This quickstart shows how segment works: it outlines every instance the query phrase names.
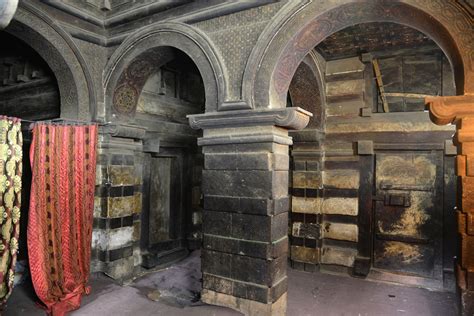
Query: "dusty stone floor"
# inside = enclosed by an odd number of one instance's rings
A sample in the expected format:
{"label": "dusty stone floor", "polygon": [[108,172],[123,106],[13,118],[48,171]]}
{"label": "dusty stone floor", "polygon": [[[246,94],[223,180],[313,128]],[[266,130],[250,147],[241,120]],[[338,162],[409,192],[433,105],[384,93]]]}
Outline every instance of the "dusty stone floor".
{"label": "dusty stone floor", "polygon": [[[444,316],[457,315],[453,293],[431,292],[427,290],[369,281],[342,276],[319,273],[307,273],[289,269],[289,291],[288,316],[322,315],[326,316],[353,315],[382,315],[386,316],[397,315],[401,316],[410,315],[422,316],[427,315],[440,315]],[[92,280],[92,293],[83,299],[82,308],[70,314],[74,316],[112,315],[117,316],[124,315],[145,316],[152,315],[183,316],[187,315],[200,316],[211,316],[241,315],[229,309],[201,304],[198,297],[200,273],[199,252],[194,252],[189,257],[167,269],[148,274],[123,287],[113,283],[110,279],[102,277]],[[35,305],[31,290],[28,286],[16,287],[1,316],[33,315],[45,315],[45,313]]]}

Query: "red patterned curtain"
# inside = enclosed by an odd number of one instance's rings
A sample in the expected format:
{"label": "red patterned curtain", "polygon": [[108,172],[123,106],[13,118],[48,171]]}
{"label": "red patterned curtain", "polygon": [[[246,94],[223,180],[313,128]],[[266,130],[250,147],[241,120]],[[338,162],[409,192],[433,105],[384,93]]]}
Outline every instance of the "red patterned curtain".
{"label": "red patterned curtain", "polygon": [[46,307],[48,312],[54,316],[60,316],[69,311],[79,308],[82,295],[89,293],[88,281],[89,277],[95,180],[97,126],[74,126],[43,124],[37,124],[33,130],[33,139],[30,151],[30,156],[32,167],[32,183],[27,237],[30,268],[33,283],[36,293]]}

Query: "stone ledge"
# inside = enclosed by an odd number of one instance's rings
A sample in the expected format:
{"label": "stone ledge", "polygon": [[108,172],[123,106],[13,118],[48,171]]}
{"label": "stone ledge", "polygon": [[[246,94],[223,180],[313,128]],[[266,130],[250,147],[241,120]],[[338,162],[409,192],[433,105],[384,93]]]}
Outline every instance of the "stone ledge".
{"label": "stone ledge", "polygon": [[310,112],[298,107],[289,107],[291,108],[259,110],[244,110],[226,111],[193,115],[188,115],[190,126],[195,129],[228,128],[233,127],[256,126],[269,126],[274,125],[291,129],[299,130],[305,128],[309,121],[310,117],[314,116]]}

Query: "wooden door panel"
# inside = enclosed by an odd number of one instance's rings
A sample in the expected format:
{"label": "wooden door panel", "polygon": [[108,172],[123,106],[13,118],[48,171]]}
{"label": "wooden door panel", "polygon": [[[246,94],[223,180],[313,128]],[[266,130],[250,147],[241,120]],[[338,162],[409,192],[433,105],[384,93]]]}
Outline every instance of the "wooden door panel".
{"label": "wooden door panel", "polygon": [[428,244],[410,243],[397,241],[383,240],[379,240],[375,243],[374,254],[374,265],[378,268],[394,271],[414,274],[427,277],[433,277],[435,258],[435,252],[432,246]]}
{"label": "wooden door panel", "polygon": [[151,245],[170,239],[170,224],[171,190],[171,174],[172,158],[153,158],[151,165],[150,197],[149,234],[149,242]]}
{"label": "wooden door panel", "polygon": [[374,267],[399,272],[434,278],[440,277],[441,248],[442,224],[441,220],[442,208],[441,194],[442,190],[442,153],[434,152],[406,152],[380,153],[376,155],[376,177],[375,181],[377,200],[375,204],[374,221]]}

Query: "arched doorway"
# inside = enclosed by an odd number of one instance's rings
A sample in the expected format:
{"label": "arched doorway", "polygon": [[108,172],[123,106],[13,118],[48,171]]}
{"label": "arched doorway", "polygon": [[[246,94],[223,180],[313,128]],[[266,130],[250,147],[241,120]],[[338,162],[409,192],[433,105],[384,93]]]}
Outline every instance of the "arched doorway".
{"label": "arched doorway", "polygon": [[[424,96],[429,95],[453,95],[455,91],[452,69],[442,51],[425,35],[413,29],[392,23],[365,23],[346,28],[328,37],[310,53],[319,56],[318,71],[304,77],[308,56],[300,64],[290,85],[289,93],[293,106],[301,106],[308,110],[309,99],[325,124],[310,125],[304,130],[289,133],[293,136],[293,176],[291,224],[290,228],[292,244],[290,254],[294,268],[308,270],[323,269],[395,282],[453,291],[454,279],[455,219],[453,214],[455,190],[453,146],[451,140],[454,127],[438,127],[431,123],[424,107]],[[321,95],[320,90],[325,92],[323,101],[310,95],[316,93]],[[320,72],[324,79],[314,80]],[[304,91],[299,96],[295,91]]]}
{"label": "arched doorway", "polygon": [[31,121],[49,120],[59,118],[61,114],[60,97],[60,92],[56,76],[52,70],[41,56],[31,47],[21,40],[5,31],[0,31],[0,41],[9,44],[0,53],[0,114],[12,117],[16,117],[22,119],[23,155],[22,166],[21,195],[20,237],[18,241],[19,248],[15,273],[15,283],[24,284],[30,294],[35,295],[31,283],[29,268],[27,246],[27,230],[30,194],[32,177],[29,152],[32,139],[31,133],[29,129]]}
{"label": "arched doorway", "polygon": [[[264,31],[262,38],[265,42],[255,48],[251,55],[245,71],[243,82],[244,91],[243,96],[256,107],[282,107],[286,105],[286,94],[292,77],[301,61],[308,52],[332,34],[346,27],[360,23],[375,22],[391,22],[403,24],[427,34],[444,51],[454,70],[457,90],[457,94],[467,93],[473,90],[472,83],[473,68],[472,57],[468,54],[473,49],[472,38],[470,30],[470,19],[462,7],[455,3],[440,1],[427,1],[422,3],[400,2],[376,2],[365,1],[341,4],[329,3],[323,5],[314,3],[292,7],[282,12],[278,19]],[[451,23],[454,19],[459,23]]]}
{"label": "arched doorway", "polygon": [[141,234],[140,241],[142,257],[142,266],[149,268],[169,263],[185,256],[189,250],[200,248],[201,236],[200,228],[202,215],[201,176],[203,165],[203,157],[197,145],[197,138],[201,134],[188,126],[186,115],[203,113],[205,109],[205,97],[204,84],[198,69],[192,60],[183,52],[177,49],[171,49],[173,58],[154,72],[150,74],[139,96],[135,120],[139,125],[147,127],[147,134],[144,140],[143,169],[143,206],[141,216]]}
{"label": "arched doorway", "polygon": [[57,79],[60,96],[61,118],[73,119],[90,120],[95,118],[96,106],[96,93],[94,84],[87,65],[84,60],[72,38],[62,29],[56,25],[54,21],[41,11],[26,2],[21,2],[12,21],[4,31],[27,43],[31,48],[35,50],[47,64]]}
{"label": "arched doorway", "polygon": [[[200,247],[201,198],[200,182],[203,159],[197,146],[197,138],[202,134],[189,128],[186,115],[216,111],[222,92],[222,78],[216,56],[204,37],[195,28],[175,23],[162,23],[143,28],[131,36],[117,49],[107,65],[104,75],[105,93],[105,119],[111,130],[111,136],[102,144],[104,157],[103,170],[109,174],[129,169],[128,181],[121,181],[117,178],[103,184],[105,193],[101,200],[109,200],[112,190],[122,193],[112,198],[128,203],[132,203],[133,207],[126,209],[116,205],[104,204],[97,216],[101,221],[121,223],[114,226],[97,227],[96,235],[113,235],[118,232],[126,236],[118,244],[111,241],[93,243],[93,248],[98,250],[98,269],[117,279],[130,277],[135,269],[147,268],[170,263],[185,256],[188,250]],[[127,159],[114,159],[119,152]],[[121,256],[113,256],[118,252]]]}

